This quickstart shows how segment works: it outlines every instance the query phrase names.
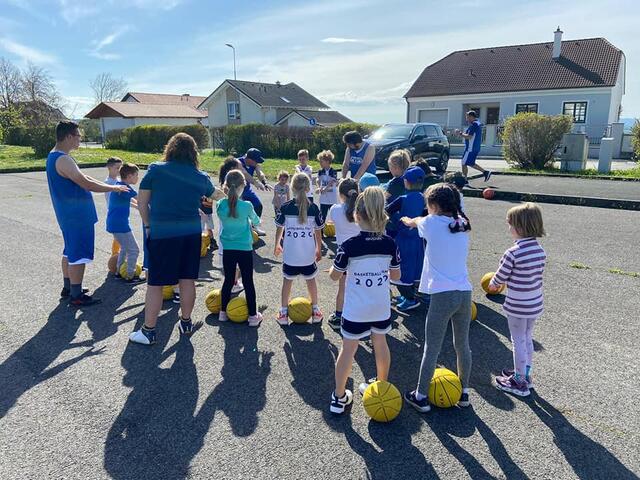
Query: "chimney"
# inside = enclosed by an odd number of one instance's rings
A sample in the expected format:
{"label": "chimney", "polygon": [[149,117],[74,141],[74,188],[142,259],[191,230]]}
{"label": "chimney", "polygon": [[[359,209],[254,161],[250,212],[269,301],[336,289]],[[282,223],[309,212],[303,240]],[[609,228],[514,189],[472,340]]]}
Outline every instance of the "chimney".
{"label": "chimney", "polygon": [[559,58],[561,54],[561,50],[562,36],[563,32],[561,31],[559,25],[557,29],[554,33],[554,40],[552,53],[552,57],[553,59],[557,59]]}
{"label": "chimney", "polygon": [[281,86],[281,82],[279,81],[274,82],[276,83],[277,87],[280,87]]}

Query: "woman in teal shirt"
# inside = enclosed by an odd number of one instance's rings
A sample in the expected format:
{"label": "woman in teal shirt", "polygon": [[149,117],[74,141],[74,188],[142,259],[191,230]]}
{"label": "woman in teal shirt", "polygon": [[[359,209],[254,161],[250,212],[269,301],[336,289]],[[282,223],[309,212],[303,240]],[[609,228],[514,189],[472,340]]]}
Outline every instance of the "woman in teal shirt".
{"label": "woman in teal shirt", "polygon": [[226,174],[225,183],[228,198],[219,201],[217,205],[217,212],[221,226],[220,239],[222,246],[223,271],[225,276],[221,294],[221,309],[219,315],[219,320],[224,321],[228,320],[226,309],[229,302],[236,275],[236,267],[239,268],[244,286],[249,316],[248,321],[249,326],[257,327],[263,319],[261,313],[257,312],[255,288],[253,278],[253,241],[251,226],[256,226],[261,222],[252,205],[249,201],[240,200],[245,184],[244,174],[239,170],[232,170]]}

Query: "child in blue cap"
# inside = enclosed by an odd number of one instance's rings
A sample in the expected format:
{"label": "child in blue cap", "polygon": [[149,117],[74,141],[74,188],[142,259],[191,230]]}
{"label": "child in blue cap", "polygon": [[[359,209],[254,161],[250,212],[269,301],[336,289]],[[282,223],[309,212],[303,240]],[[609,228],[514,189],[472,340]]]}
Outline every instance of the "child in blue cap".
{"label": "child in blue cap", "polygon": [[366,188],[372,186],[379,186],[380,182],[376,175],[368,172],[363,174],[359,181],[359,188],[361,192]]}
{"label": "child in blue cap", "polygon": [[[414,284],[420,281],[424,256],[424,242],[419,236],[417,230],[407,227],[401,222],[397,221],[395,227],[397,231],[395,239],[400,254],[401,266],[401,276],[400,280],[393,282],[398,288],[400,295],[397,299],[396,309],[401,312],[405,312],[417,308],[420,304],[416,298]],[[422,188],[425,175],[424,171],[418,167],[410,167],[405,172],[403,176],[404,183],[407,193],[400,196],[387,205],[386,212],[390,218],[396,218],[421,216],[426,206],[422,192]]]}

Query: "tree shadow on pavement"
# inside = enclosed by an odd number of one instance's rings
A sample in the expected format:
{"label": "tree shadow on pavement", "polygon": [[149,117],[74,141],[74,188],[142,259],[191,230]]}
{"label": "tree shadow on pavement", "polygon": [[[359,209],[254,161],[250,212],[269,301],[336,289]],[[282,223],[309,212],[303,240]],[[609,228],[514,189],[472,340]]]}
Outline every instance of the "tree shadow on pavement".
{"label": "tree shadow on pavement", "polygon": [[577,477],[581,479],[607,478],[614,479],[637,479],[637,475],[630,470],[602,445],[590,438],[572,425],[560,411],[533,391],[526,403],[545,425],[550,429],[554,436],[554,442],[574,471]]}
{"label": "tree shadow on pavement", "polygon": [[[189,473],[189,463],[202,447],[216,408],[207,400],[196,414],[195,410],[199,393],[197,372],[193,359],[194,351],[190,340],[184,337],[164,351],[175,327],[176,316],[174,311],[163,313],[158,323],[157,343],[149,347],[128,343],[120,362],[126,371],[122,384],[132,389],[122,410],[112,425],[105,442],[104,466],[112,478],[119,479],[144,478],[186,478]],[[138,327],[144,321],[141,312]],[[171,357],[175,357],[170,366],[162,364],[169,364]]]}
{"label": "tree shadow on pavement", "polygon": [[[38,332],[4,361],[0,366],[0,418],[4,417],[22,395],[30,389],[51,378],[84,359],[101,353],[104,348],[94,349],[95,343],[115,334],[119,325],[127,321],[113,322],[113,311],[125,303],[133,295],[134,290],[128,287],[123,288],[108,281],[93,292],[95,296],[102,299],[104,303],[81,309],[69,306],[66,299],[62,299],[49,315],[46,322]],[[85,351],[52,367],[48,368],[66,349],[88,347]],[[93,340],[73,342],[84,319],[93,334]]]}

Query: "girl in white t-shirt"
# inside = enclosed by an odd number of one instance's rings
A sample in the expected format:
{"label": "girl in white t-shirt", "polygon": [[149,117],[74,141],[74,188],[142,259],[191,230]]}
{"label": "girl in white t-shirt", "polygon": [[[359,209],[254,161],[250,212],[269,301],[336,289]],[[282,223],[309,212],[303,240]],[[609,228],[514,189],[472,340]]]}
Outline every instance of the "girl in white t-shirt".
{"label": "girl in white t-shirt", "polygon": [[[338,191],[340,203],[333,205],[328,212],[327,221],[335,224],[336,238],[336,243],[339,248],[346,240],[359,234],[361,230],[354,217],[355,204],[358,196],[358,182],[351,178],[345,178],[339,184]],[[339,330],[341,325],[342,312],[344,301],[345,284],[346,276],[342,276],[339,281],[339,286],[336,298],[336,305],[335,312],[330,317],[328,323],[335,330]]]}
{"label": "girl in white t-shirt", "polygon": [[[311,185],[313,185],[313,170],[309,163],[309,152],[305,149],[300,149],[297,155],[298,160],[299,164],[295,166],[295,173],[302,173],[306,175],[309,179]],[[307,192],[307,196],[313,203],[313,191],[311,189]]]}
{"label": "girl in white t-shirt", "polygon": [[425,217],[408,218],[404,217],[400,219],[407,227],[418,228],[419,235],[427,241],[419,292],[430,294],[431,300],[425,324],[425,345],[416,389],[405,393],[404,399],[421,413],[430,411],[427,394],[448,325],[451,320],[453,330],[454,346],[457,358],[457,372],[462,384],[462,395],[458,405],[464,407],[469,406],[469,383],[471,363],[471,351],[469,345],[469,329],[471,318],[471,284],[469,280],[467,268],[470,222],[460,207],[459,195],[453,184],[439,183],[428,188],[425,195],[429,215]]}
{"label": "girl in white t-shirt", "polygon": [[328,212],[332,205],[337,204],[337,190],[336,188],[338,184],[337,173],[331,166],[334,159],[334,154],[329,150],[323,150],[316,156],[321,168],[318,172],[316,181],[317,191],[319,194],[319,202],[322,215],[326,219]]}
{"label": "girl in white t-shirt", "polygon": [[277,227],[276,232],[274,256],[283,255],[283,282],[281,298],[281,308],[276,318],[277,322],[282,326],[288,325],[288,304],[293,281],[296,277],[301,276],[305,279],[312,305],[312,323],[320,323],[324,317],[318,305],[318,292],[315,278],[318,270],[316,262],[321,259],[321,231],[325,224],[317,205],[310,201],[307,194],[312,186],[306,174],[298,173],[293,176],[291,183],[291,188],[294,199],[283,204],[275,221]]}

